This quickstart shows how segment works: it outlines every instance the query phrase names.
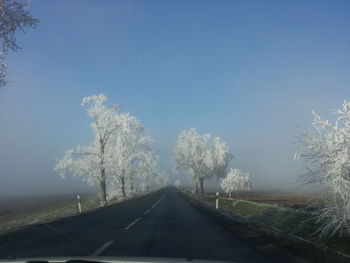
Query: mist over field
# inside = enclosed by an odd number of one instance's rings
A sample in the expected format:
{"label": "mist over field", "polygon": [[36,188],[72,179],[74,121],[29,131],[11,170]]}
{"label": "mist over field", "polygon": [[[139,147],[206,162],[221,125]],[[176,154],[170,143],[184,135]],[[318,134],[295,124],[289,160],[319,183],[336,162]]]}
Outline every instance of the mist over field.
{"label": "mist over field", "polygon": [[217,262],[349,262],[350,255],[350,2],[345,0],[325,1],[233,0],[88,0],[0,0],[0,260],[66,261],[145,262],[181,262],[196,261]]}
{"label": "mist over field", "polygon": [[[234,156],[230,166],[250,172],[253,190],[305,192],[319,190],[302,187],[295,181],[304,171],[301,161],[292,160],[298,146],[294,143],[296,134],[306,130],[313,131],[311,110],[331,119],[330,109],[336,109],[345,100],[349,100],[350,36],[349,3],[340,1],[331,7],[324,2],[315,1],[282,3],[278,1],[256,2],[252,5],[244,1],[224,1],[219,4],[199,1],[148,2],[120,1],[107,1],[102,8],[96,2],[74,1],[32,1],[31,11],[33,15],[41,20],[39,25],[25,34],[19,34],[17,38],[23,49],[7,56],[9,82],[0,92],[0,199],[4,196],[28,195],[69,194],[90,192],[98,193],[98,186],[88,186],[79,179],[68,176],[63,180],[53,168],[67,150],[76,145],[88,145],[93,139],[91,121],[81,103],[83,97],[102,93],[108,96],[108,103],[121,105],[124,112],[129,112],[143,122],[146,134],[154,138],[154,149],[160,157],[160,168],[170,177],[169,184],[179,179],[183,185],[192,185],[187,176],[174,173],[173,155],[178,136],[184,130],[195,127],[201,135],[209,133],[225,141]],[[214,179],[205,185],[205,190],[216,191],[219,184]],[[178,12],[184,16],[179,20]]]}

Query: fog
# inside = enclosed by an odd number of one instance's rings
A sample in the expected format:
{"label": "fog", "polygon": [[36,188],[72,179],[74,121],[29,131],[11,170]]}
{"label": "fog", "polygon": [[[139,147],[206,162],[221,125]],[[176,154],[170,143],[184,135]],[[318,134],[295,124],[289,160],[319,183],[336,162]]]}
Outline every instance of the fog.
{"label": "fog", "polygon": [[[185,184],[190,184],[186,176],[174,174],[172,156],[177,137],[183,130],[195,127],[199,132],[221,137],[229,146],[234,158],[230,166],[248,171],[251,175],[253,190],[305,191],[295,182],[303,172],[302,162],[293,160],[293,154],[298,145],[294,144],[296,134],[304,130],[312,131],[312,109],[328,119],[332,117],[330,110],[338,108],[344,100],[349,100],[350,38],[348,31],[350,23],[346,9],[348,2],[330,7],[323,3],[286,3],[282,7],[279,2],[272,1],[263,6],[257,1],[251,5],[243,1],[227,1],[218,5],[213,1],[171,2],[156,1],[151,3],[130,1],[108,2],[32,1],[32,15],[42,20],[37,28],[17,36],[22,49],[7,56],[9,84],[0,91],[0,195],[9,195],[96,192],[98,188],[88,186],[75,177],[61,178],[53,169],[57,161],[70,148],[77,145],[88,145],[93,138],[89,118],[80,103],[84,96],[103,93],[109,97],[109,104],[121,104],[125,112],[130,112],[143,122],[146,134],[155,138],[154,148],[160,156],[161,167],[170,178],[170,185],[178,178]],[[217,182],[206,183],[206,189],[217,190]]]}

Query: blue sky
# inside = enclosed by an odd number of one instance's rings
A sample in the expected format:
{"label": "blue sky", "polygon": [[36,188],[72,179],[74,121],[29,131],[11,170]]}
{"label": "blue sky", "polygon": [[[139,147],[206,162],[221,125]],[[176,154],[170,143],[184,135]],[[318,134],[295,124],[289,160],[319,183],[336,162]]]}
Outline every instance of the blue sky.
{"label": "blue sky", "polygon": [[329,109],[335,108],[350,97],[350,1],[134,1],[32,1],[31,13],[41,21],[37,28],[16,36],[23,49],[8,55],[9,85],[0,91],[0,174],[1,178],[0,191],[6,193],[41,191],[84,189],[76,179],[61,180],[52,169],[56,159],[63,155],[65,150],[77,144],[87,144],[92,138],[88,118],[80,104],[82,97],[93,94],[105,93],[109,98],[109,102],[121,104],[124,109],[142,120],[149,134],[153,136],[165,170],[171,171],[171,153],[178,134],[184,129],[195,127],[202,133],[212,133],[228,143],[235,157],[231,166],[250,171],[257,187],[294,187],[295,178],[302,172],[301,164],[291,159],[296,146],[291,141],[300,130],[311,130],[312,110],[330,118]]}

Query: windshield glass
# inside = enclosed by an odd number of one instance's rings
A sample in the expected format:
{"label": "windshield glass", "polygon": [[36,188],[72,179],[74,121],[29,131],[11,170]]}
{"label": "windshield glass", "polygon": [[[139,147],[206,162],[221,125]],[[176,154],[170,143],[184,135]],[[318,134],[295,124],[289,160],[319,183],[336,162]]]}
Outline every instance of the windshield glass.
{"label": "windshield glass", "polygon": [[50,260],[59,257],[66,261],[74,259],[143,261],[200,260],[242,262],[345,262],[350,256],[350,60],[350,1],[286,1],[144,0],[88,1],[0,0],[0,259],[23,259]]}

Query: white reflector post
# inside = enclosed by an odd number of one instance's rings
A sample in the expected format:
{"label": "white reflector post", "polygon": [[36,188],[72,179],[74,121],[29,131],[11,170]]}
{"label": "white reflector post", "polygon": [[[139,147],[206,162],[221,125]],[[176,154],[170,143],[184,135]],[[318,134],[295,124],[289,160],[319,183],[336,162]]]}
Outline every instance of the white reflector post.
{"label": "white reflector post", "polygon": [[79,213],[82,213],[81,202],[80,197],[81,196],[77,195],[78,205]]}
{"label": "white reflector post", "polygon": [[220,208],[219,207],[219,192],[217,192],[216,195],[216,209]]}

